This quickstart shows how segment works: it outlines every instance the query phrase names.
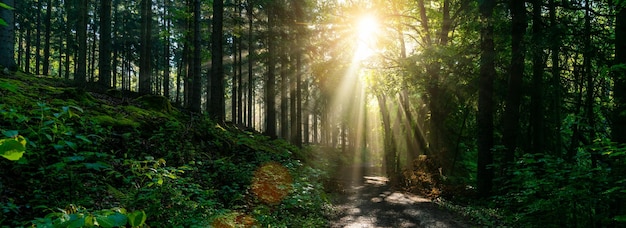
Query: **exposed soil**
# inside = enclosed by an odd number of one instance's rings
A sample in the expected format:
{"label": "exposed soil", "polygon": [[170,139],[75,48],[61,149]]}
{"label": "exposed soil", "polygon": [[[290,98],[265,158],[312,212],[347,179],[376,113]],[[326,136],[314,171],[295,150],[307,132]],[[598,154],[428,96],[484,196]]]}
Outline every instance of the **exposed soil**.
{"label": "exposed soil", "polygon": [[387,184],[387,179],[379,176],[364,176],[362,181],[351,182],[346,185],[347,191],[341,194],[334,203],[335,210],[330,227],[391,227],[395,228],[404,227],[471,227],[465,223],[463,218],[445,210],[429,199],[400,191],[394,191]]}

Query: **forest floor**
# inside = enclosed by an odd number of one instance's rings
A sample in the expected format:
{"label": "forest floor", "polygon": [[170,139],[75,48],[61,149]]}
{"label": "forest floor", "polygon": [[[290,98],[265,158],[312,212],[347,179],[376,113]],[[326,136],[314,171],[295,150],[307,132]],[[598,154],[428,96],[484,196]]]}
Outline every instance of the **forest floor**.
{"label": "forest floor", "polygon": [[466,223],[464,218],[442,208],[430,199],[407,193],[400,191],[396,191],[387,185],[387,178],[379,176],[363,176],[362,181],[355,181],[346,183],[346,191],[338,195],[333,201],[335,212],[332,217],[331,227],[413,227],[471,227]]}

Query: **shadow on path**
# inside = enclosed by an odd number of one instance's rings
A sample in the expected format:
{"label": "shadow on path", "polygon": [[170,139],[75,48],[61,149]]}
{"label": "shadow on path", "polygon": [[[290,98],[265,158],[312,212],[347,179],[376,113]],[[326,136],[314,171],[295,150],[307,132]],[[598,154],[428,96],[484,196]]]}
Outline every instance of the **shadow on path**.
{"label": "shadow on path", "polygon": [[462,222],[462,218],[458,217],[443,209],[429,199],[398,191],[392,191],[386,183],[387,179],[383,177],[375,176],[365,176],[363,181],[349,185],[348,190],[345,194],[341,195],[335,204],[336,213],[333,217],[330,227],[427,227],[470,227]]}

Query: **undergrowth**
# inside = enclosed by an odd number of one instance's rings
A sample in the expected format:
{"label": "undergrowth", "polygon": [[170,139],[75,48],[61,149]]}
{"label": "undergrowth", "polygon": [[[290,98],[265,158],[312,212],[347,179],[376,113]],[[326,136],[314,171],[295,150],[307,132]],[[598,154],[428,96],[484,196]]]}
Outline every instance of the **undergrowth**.
{"label": "undergrowth", "polygon": [[[74,227],[89,226],[112,227],[122,226],[143,227],[252,227],[318,227],[326,225],[327,200],[323,190],[322,179],[326,174],[319,169],[311,167],[304,159],[310,157],[309,150],[301,150],[281,140],[274,140],[254,132],[241,130],[234,126],[215,123],[205,116],[179,111],[155,97],[132,100],[126,104],[116,102],[119,98],[68,87],[68,83],[57,79],[39,78],[21,74],[7,78],[0,78],[0,131],[8,141],[22,136],[25,141],[25,153],[17,159],[0,159],[0,226],[5,227],[24,227],[34,225],[41,227]],[[259,170],[269,163],[284,171],[285,176],[268,174],[259,179]],[[269,202],[262,199],[277,191],[287,191],[276,200]],[[255,191],[253,186],[278,186]],[[153,108],[150,101],[157,101]]]}

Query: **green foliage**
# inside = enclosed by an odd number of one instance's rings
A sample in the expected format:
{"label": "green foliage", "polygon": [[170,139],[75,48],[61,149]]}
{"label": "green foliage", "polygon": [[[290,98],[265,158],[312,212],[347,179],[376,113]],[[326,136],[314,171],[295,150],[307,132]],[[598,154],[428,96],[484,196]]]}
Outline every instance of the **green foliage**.
{"label": "green foliage", "polygon": [[20,159],[23,155],[26,149],[26,140],[24,137],[20,136],[14,136],[16,137],[5,139],[0,139],[0,156],[1,156],[9,160],[16,161]]}
{"label": "green foliage", "polygon": [[[16,80],[4,84],[5,78],[0,80],[0,93],[15,93],[10,96],[2,96],[0,104],[0,127],[6,138],[23,140],[20,145],[27,144],[28,150],[18,162],[0,162],[0,168],[4,172],[0,179],[0,226],[20,227],[29,224],[45,227],[99,226],[103,227],[124,226],[140,227],[144,224],[154,227],[207,227],[223,220],[230,224],[261,224],[265,226],[299,226],[306,223],[316,228],[325,223],[324,210],[327,205],[321,181],[325,173],[302,164],[296,157],[310,157],[308,150],[302,151],[282,140],[273,140],[259,134],[241,131],[234,127],[219,125],[204,116],[183,116],[176,110],[144,109],[145,104],[122,106],[109,106],[98,100],[102,95],[92,96],[83,91],[46,86],[39,87],[37,82],[54,83],[39,78],[26,84]],[[250,191],[253,174],[260,166],[270,163],[281,164],[293,178],[289,193],[278,205],[266,205]],[[52,210],[48,208],[62,208],[70,204],[83,206],[72,210]],[[29,95],[31,85],[38,91]],[[26,74],[22,80],[32,80]]]}
{"label": "green foliage", "polygon": [[53,212],[48,214],[43,218],[38,218],[32,221],[33,226],[38,227],[63,228],[94,227],[102,227],[106,228],[119,227],[124,227],[129,224],[132,228],[145,226],[146,216],[145,212],[139,211],[128,212],[122,208],[98,210],[91,212],[82,207],[77,207],[73,205],[69,205],[66,209],[58,209],[59,212]]}
{"label": "green foliage", "polygon": [[[14,8],[4,3],[1,3],[0,1],[0,8],[11,10],[14,10]],[[8,26],[8,25],[1,17],[0,20],[0,26]]]}
{"label": "green foliage", "polygon": [[[501,190],[507,194],[495,197],[495,202],[513,213],[508,218],[509,224],[519,224],[525,227],[560,227],[575,224],[584,227],[593,226],[598,223],[604,226],[616,226],[615,222],[623,222],[621,212],[611,211],[611,205],[615,202],[624,202],[626,190],[626,177],[622,171],[624,166],[623,162],[626,157],[626,148],[607,141],[598,140],[593,144],[580,150],[574,163],[554,156],[542,154],[525,154],[513,167],[509,177],[504,183],[506,187]],[[591,153],[601,152],[604,156],[597,167],[593,167],[589,162]],[[622,163],[618,165],[615,161]]]}

